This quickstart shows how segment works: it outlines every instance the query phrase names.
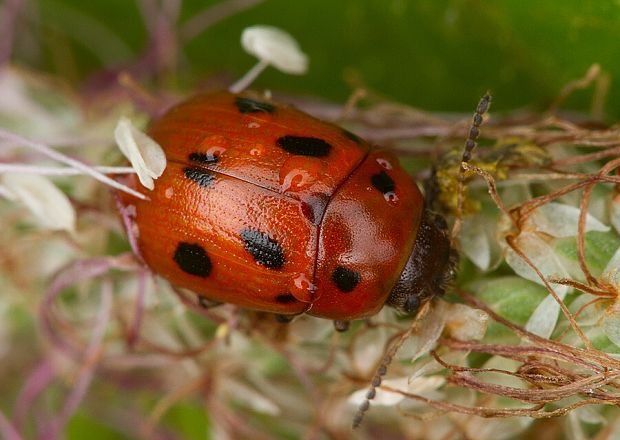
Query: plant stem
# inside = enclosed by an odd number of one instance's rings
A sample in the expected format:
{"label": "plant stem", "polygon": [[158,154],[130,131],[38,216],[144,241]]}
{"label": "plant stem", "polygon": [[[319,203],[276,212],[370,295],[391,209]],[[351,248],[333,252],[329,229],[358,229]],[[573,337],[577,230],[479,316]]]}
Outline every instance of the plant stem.
{"label": "plant stem", "polygon": [[[0,174],[7,173],[33,174],[51,176],[63,176],[86,175],[84,171],[73,168],[65,167],[48,167],[24,164],[6,163],[0,163]],[[93,169],[103,174],[136,174],[135,170],[131,167],[94,166]]]}
{"label": "plant stem", "polygon": [[229,87],[229,91],[236,94],[242,91],[248,87],[258,76],[269,64],[266,60],[261,60],[251,68],[245,75],[232,85]]}

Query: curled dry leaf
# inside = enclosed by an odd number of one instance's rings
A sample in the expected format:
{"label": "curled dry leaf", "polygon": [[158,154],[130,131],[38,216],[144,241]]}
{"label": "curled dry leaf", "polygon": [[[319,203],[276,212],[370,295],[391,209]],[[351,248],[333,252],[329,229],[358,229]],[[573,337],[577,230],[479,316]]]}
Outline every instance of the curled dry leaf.
{"label": "curled dry leaf", "polygon": [[59,230],[74,231],[76,219],[75,211],[67,196],[61,191],[49,180],[42,176],[7,173],[1,176],[1,180],[5,191],[10,194],[11,198],[24,204],[34,215],[41,226],[48,229],[55,230]]}
{"label": "curled dry leaf", "polygon": [[241,39],[242,46],[248,53],[286,73],[293,74],[303,74],[307,71],[308,63],[308,59],[306,55],[300,48],[297,42],[290,34],[276,27],[260,25],[256,25],[244,29]]}
{"label": "curled dry leaf", "polygon": [[[580,208],[565,204],[551,202],[538,208],[528,219],[527,223],[533,226],[537,231],[545,233],[554,237],[569,237],[578,235],[578,228],[580,212]],[[586,217],[585,232],[596,231],[606,232],[611,229],[589,214]]]}
{"label": "curled dry leaf", "polygon": [[127,158],[136,172],[142,185],[151,190],[154,188],[154,180],[161,176],[166,166],[166,157],[164,152],[157,142],[156,142],[147,135],[136,128],[129,119],[122,117],[118,122],[114,132],[115,139],[120,150]]}

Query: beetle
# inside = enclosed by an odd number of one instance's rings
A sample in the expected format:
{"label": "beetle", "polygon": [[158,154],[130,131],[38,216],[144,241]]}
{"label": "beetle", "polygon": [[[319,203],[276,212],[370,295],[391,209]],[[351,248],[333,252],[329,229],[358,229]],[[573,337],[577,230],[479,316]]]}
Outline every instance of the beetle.
{"label": "beetle", "polygon": [[[123,182],[149,198],[143,201],[119,192],[118,199],[125,211],[131,213],[131,232],[136,237],[138,252],[150,269],[177,286],[197,292],[200,304],[231,303],[247,309],[271,312],[284,322],[302,313],[333,320],[337,330],[347,330],[350,321],[375,315],[385,304],[407,314],[413,314],[424,302],[441,293],[455,274],[456,252],[452,249],[445,219],[430,209],[417,185],[390,152],[375,147],[349,131],[288,106],[248,93],[220,92],[195,96],[171,108],[151,123],[147,133],[163,148],[169,164],[151,192],[143,188],[134,175],[126,176]],[[473,143],[487,106],[480,103],[467,143]]]}

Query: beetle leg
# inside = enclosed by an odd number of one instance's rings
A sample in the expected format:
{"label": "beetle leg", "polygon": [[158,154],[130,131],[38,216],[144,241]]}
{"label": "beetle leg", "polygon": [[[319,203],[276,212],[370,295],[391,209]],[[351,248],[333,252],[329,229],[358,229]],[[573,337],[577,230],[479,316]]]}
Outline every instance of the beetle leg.
{"label": "beetle leg", "polygon": [[339,332],[344,332],[348,330],[350,325],[350,321],[340,320],[334,320],[333,322],[335,330]]}
{"label": "beetle leg", "polygon": [[274,316],[276,321],[280,323],[285,324],[290,322],[294,319],[296,315],[291,315],[275,314]]}
{"label": "beetle leg", "polygon": [[202,308],[207,309],[215,307],[220,305],[223,303],[213,300],[211,300],[205,297],[200,295],[199,297],[198,295],[198,303]]}

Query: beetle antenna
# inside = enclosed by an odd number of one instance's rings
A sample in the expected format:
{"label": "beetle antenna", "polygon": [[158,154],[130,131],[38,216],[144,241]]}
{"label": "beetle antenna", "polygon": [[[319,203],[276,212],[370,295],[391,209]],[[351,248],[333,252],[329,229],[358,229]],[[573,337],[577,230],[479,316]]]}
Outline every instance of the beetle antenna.
{"label": "beetle antenna", "polygon": [[384,356],[372,379],[371,384],[367,392],[364,400],[358,408],[358,410],[353,419],[352,426],[353,429],[359,427],[364,417],[370,406],[370,402],[376,395],[376,390],[381,384],[383,376],[387,373],[387,369],[397,351],[398,351],[410,334],[410,331],[406,331],[388,350]]}
{"label": "beetle antenna", "polygon": [[457,202],[456,219],[452,231],[452,238],[455,239],[460,231],[461,227],[463,208],[465,197],[465,184],[467,165],[470,161],[472,157],[472,152],[477,145],[476,140],[479,136],[484,114],[489,110],[492,98],[488,90],[480,100],[475,110],[465,143],[458,176]]}
{"label": "beetle antenna", "polygon": [[370,401],[374,399],[376,395],[376,389],[381,385],[383,378],[386,374],[388,368],[396,354],[405,342],[417,329],[417,322],[426,314],[429,309],[428,302],[425,307],[421,308],[413,322],[405,332],[394,342],[390,346],[386,352],[374,375],[364,400],[360,405],[357,412],[353,418],[352,427],[354,429],[360,426],[366,413],[370,407]]}
{"label": "beetle antenna", "polygon": [[[488,90],[480,100],[473,116],[472,121],[465,144],[465,149],[462,158],[462,163],[468,163],[471,159],[471,155],[472,151],[477,145],[476,139],[478,138],[480,132],[479,129],[483,121],[483,116],[488,110],[490,106],[492,98]],[[461,175],[465,170],[462,164],[461,165]]]}

